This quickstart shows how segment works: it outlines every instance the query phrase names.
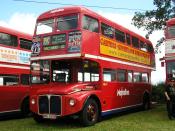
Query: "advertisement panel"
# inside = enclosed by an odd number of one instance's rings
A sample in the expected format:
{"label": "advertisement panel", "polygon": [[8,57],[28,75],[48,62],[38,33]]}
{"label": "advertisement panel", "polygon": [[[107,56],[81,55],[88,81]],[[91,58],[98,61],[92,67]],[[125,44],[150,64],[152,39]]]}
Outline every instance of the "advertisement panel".
{"label": "advertisement panel", "polygon": [[30,57],[31,53],[29,52],[20,50],[7,48],[5,47],[1,47],[0,50],[0,61],[2,62],[6,62],[20,64],[28,64],[29,66],[30,62]]}
{"label": "advertisement panel", "polygon": [[146,52],[136,49],[133,48],[126,45],[110,39],[102,36],[100,38],[100,52],[101,54],[110,56],[122,59],[131,61],[140,63],[148,65],[152,64],[150,62],[150,55]]}

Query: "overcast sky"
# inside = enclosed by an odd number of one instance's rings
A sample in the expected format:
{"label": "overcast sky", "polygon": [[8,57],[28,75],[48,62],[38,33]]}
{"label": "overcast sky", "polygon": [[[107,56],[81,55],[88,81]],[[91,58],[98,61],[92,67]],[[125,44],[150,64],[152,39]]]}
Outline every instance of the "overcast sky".
{"label": "overcast sky", "polygon": [[[131,20],[136,10],[134,9],[138,9],[138,11],[145,10],[149,10],[154,9],[153,2],[153,0],[144,0],[146,1],[138,0],[130,0],[124,1],[118,0],[109,0],[111,1],[103,0],[72,0],[74,1],[68,0],[37,0],[35,1],[42,2],[49,2],[50,4],[33,3],[29,2],[25,2],[13,0],[5,0],[1,2],[0,15],[0,25],[12,28],[21,31],[31,34],[33,34],[34,26],[35,28],[35,23],[37,16],[44,12],[48,10],[65,6],[69,6],[66,4],[75,5],[86,5],[90,7],[86,7],[96,12],[113,21],[118,23],[123,26],[128,28],[143,36],[145,36],[146,32],[142,30],[138,29],[132,25],[131,24]],[[162,52],[156,55],[156,69],[157,70],[152,73],[152,83],[157,83],[165,80],[165,69],[160,66],[160,63],[159,58],[163,57],[164,55],[164,45],[160,47]],[[151,35],[150,39],[152,42],[154,46],[155,46],[158,39],[163,36],[163,31],[158,31]],[[98,8],[100,7],[113,7],[111,8]]]}

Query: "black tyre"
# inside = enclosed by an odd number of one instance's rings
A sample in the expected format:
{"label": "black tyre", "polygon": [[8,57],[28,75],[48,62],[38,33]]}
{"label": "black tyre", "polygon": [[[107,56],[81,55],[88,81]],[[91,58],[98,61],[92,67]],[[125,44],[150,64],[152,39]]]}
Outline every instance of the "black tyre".
{"label": "black tyre", "polygon": [[84,107],[80,114],[80,122],[85,126],[91,126],[95,124],[98,120],[99,116],[99,108],[97,102],[93,99],[89,99],[84,106]]}
{"label": "black tyre", "polygon": [[32,115],[34,120],[38,123],[42,123],[46,120],[41,116],[33,113]]}
{"label": "black tyre", "polygon": [[149,95],[144,95],[143,100],[143,105],[142,106],[143,110],[149,110],[150,108],[150,104],[151,106],[150,102],[150,98]]}
{"label": "black tyre", "polygon": [[24,118],[25,117],[29,116],[30,112],[29,102],[29,98],[28,98],[24,99],[24,101],[22,102],[21,109],[21,114]]}

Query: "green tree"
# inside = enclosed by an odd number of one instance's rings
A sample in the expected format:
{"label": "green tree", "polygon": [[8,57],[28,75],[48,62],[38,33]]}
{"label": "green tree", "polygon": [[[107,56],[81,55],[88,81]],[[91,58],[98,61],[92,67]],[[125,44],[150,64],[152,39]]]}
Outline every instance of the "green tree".
{"label": "green tree", "polygon": [[[165,29],[166,25],[166,21],[170,19],[171,18],[175,17],[175,0],[153,0],[153,3],[155,7],[155,9],[149,11],[141,12],[135,12],[135,14],[133,18],[132,19],[132,24],[138,28],[142,28],[147,31],[146,38],[150,39],[149,38],[149,37],[154,31],[161,30]],[[163,43],[164,39],[165,38],[161,38],[158,42],[157,40],[157,44],[155,48],[155,52],[158,53],[158,50],[159,46]]]}

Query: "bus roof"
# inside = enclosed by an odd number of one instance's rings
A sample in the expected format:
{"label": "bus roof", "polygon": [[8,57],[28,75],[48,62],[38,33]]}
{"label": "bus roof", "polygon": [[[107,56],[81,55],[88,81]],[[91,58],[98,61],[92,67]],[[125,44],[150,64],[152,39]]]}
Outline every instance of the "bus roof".
{"label": "bus roof", "polygon": [[5,27],[0,26],[0,31],[1,33],[5,33],[18,36],[18,37],[32,40],[32,35],[22,32],[15,30]]}
{"label": "bus roof", "polygon": [[107,19],[107,18],[104,17],[82,6],[71,6],[69,7],[58,8],[51,10],[50,10],[41,14],[38,18],[38,20],[41,20],[49,18],[53,18],[59,15],[61,15],[76,13],[80,13],[80,12],[84,14],[86,14],[95,18],[96,18],[102,22],[106,22],[106,24],[108,24],[113,27],[121,30],[129,34],[133,34],[131,35],[137,37],[140,39],[147,42],[149,44],[151,44],[151,41],[132,31],[122,26],[117,23]]}
{"label": "bus roof", "polygon": [[173,18],[171,19],[166,22],[167,26],[175,25],[175,18]]}

